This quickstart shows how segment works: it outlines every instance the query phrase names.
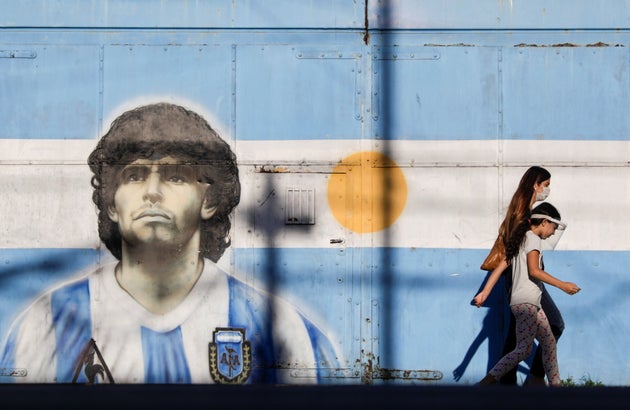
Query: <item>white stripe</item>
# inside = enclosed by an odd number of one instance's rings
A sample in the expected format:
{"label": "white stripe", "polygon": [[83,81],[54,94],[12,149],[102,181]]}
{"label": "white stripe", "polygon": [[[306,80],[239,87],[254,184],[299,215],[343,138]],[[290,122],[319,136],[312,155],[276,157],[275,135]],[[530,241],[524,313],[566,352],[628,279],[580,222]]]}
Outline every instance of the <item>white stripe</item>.
{"label": "white stripe", "polygon": [[[630,250],[628,211],[630,207],[630,141],[407,141],[307,140],[303,141],[233,141],[241,169],[242,199],[237,210],[232,237],[234,247],[267,247],[270,239],[263,223],[274,229],[273,245],[279,247],[331,247],[330,240],[343,239],[343,246],[384,246],[473,249],[490,247],[506,206],[522,174],[531,165],[540,164],[552,172],[551,196],[547,200],[556,206],[569,227],[557,249],[586,250]],[[89,140],[0,140],[0,190],[3,194],[0,211],[3,222],[0,248],[93,248],[99,246],[95,208],[91,201],[90,172],[85,162],[96,142]],[[352,233],[338,223],[329,210],[326,193],[329,174],[338,161],[361,150],[385,151],[403,169],[408,187],[407,204],[402,215],[389,230],[370,235]],[[314,189],[316,223],[304,229],[284,224],[285,190],[292,187]],[[251,226],[252,213],[259,213],[256,226]]]}
{"label": "white stripe", "polygon": [[500,164],[504,166],[519,167],[540,164],[557,167],[564,166],[616,166],[627,167],[630,160],[630,141],[599,141],[495,140],[420,141],[416,140],[386,141],[352,140],[306,140],[302,141],[237,141],[235,147],[240,164],[303,164],[307,163],[322,164],[335,164],[344,157],[360,151],[377,151],[386,153],[402,167],[451,167],[455,166],[488,167],[494,168]]}
{"label": "white stripe", "polygon": [[[616,166],[627,167],[630,160],[630,141],[590,141],[504,140],[418,141],[318,140],[283,141],[266,140],[262,141],[237,141],[232,143],[240,164],[334,164],[346,156],[362,150],[372,150],[388,153],[401,166],[435,166],[439,167],[458,166],[526,166],[530,164],[545,164],[551,166]],[[85,165],[89,154],[96,145],[96,140],[0,139],[0,165],[14,164],[48,164],[55,165],[70,164]]]}
{"label": "white stripe", "polygon": [[62,140],[40,139],[0,139],[0,165],[31,164],[49,164],[53,165],[70,164],[78,164],[83,165],[87,163],[87,159],[91,151],[96,145],[96,140]]}

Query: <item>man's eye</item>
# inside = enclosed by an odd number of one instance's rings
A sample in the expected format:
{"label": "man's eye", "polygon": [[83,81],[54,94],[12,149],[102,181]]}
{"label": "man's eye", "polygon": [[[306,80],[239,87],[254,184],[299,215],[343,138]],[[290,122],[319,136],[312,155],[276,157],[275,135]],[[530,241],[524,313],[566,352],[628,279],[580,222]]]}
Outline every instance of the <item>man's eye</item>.
{"label": "man's eye", "polygon": [[161,171],[165,180],[171,183],[180,184],[187,183],[191,183],[194,179],[195,176],[194,171],[190,166],[184,165],[176,165],[172,166],[168,166],[164,167]]}
{"label": "man's eye", "polygon": [[169,182],[176,183],[182,183],[186,182],[185,178],[183,176],[177,175],[171,175],[168,179]]}
{"label": "man's eye", "polygon": [[147,173],[141,170],[135,169],[128,169],[122,172],[121,180],[126,183],[141,182],[147,179],[146,178]]}

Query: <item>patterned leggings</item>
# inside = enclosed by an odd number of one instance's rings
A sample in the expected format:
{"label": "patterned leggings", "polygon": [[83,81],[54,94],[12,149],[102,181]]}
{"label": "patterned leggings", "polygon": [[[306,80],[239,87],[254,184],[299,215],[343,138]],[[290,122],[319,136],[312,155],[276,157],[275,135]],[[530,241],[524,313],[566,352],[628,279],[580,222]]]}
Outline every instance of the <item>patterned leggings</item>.
{"label": "patterned leggings", "polygon": [[556,348],[556,342],[551,330],[548,320],[543,310],[531,304],[525,303],[510,306],[516,320],[516,348],[504,356],[500,360],[489,372],[497,380],[529,356],[533,348],[534,338],[538,340],[543,351],[542,355],[544,368],[550,385],[558,387],[561,383],[557,361]]}

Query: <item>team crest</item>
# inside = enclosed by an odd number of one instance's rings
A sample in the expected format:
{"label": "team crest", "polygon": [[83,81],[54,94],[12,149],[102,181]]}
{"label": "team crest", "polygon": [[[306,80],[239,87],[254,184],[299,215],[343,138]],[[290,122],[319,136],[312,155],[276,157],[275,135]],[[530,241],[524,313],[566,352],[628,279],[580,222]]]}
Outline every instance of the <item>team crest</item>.
{"label": "team crest", "polygon": [[215,328],[213,335],[213,341],[209,343],[209,365],[212,378],[217,384],[242,384],[247,380],[251,372],[251,349],[250,342],[245,339],[245,329],[239,328]]}

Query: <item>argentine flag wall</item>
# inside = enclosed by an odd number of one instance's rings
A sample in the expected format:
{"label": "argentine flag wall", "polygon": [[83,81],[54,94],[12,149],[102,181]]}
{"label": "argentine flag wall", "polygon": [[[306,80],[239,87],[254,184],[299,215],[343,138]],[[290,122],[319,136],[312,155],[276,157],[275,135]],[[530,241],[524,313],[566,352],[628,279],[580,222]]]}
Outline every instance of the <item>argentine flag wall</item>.
{"label": "argentine flag wall", "polygon": [[[4,339],[11,323],[36,297],[89,266],[107,263],[112,257],[99,240],[87,157],[112,120],[127,109],[158,101],[174,102],[200,113],[229,142],[237,157],[242,187],[241,201],[233,217],[230,249],[218,263],[229,272],[256,287],[276,293],[310,317],[335,341],[342,367],[329,369],[327,383],[378,383],[390,376],[398,383],[472,384],[481,379],[500,357],[508,316],[500,283],[482,310],[469,305],[487,275],[479,267],[493,243],[508,203],[525,169],[538,164],[552,172],[550,201],[569,225],[555,251],[545,252],[545,268],[553,275],[583,288],[576,297],[548,287],[567,325],[557,347],[561,378],[590,378],[608,385],[630,385],[627,351],[630,323],[624,313],[630,309],[630,38],[627,2],[598,7],[587,1],[476,2],[410,1],[369,3],[367,31],[362,2],[307,3],[277,0],[263,3],[220,1],[179,7],[178,1],[164,1],[153,11],[143,2],[110,1],[104,10],[87,10],[75,1],[65,0],[53,5],[42,0],[0,6],[0,339]],[[294,378],[313,376],[309,368],[295,368]],[[20,382],[3,372],[0,382]]]}

